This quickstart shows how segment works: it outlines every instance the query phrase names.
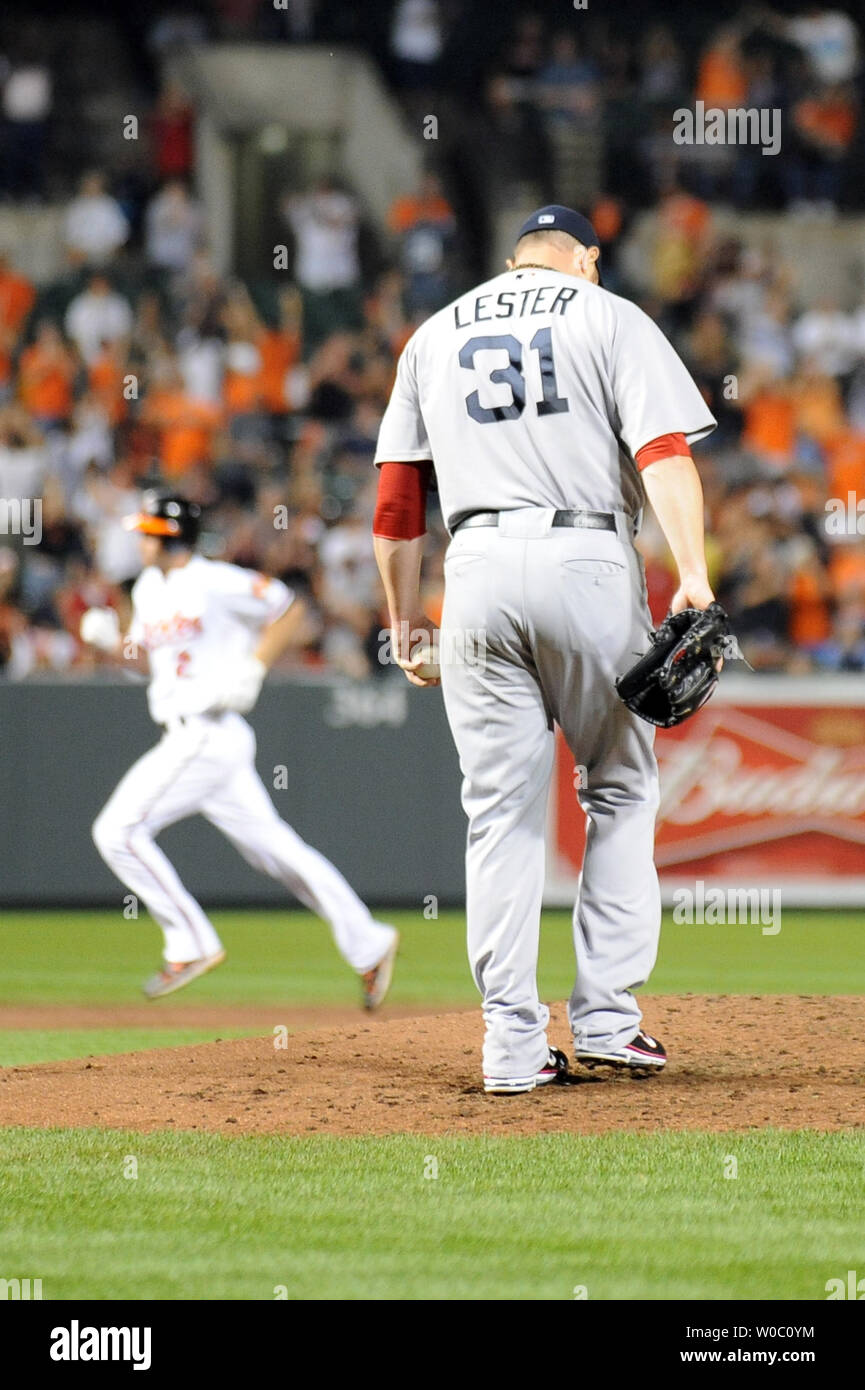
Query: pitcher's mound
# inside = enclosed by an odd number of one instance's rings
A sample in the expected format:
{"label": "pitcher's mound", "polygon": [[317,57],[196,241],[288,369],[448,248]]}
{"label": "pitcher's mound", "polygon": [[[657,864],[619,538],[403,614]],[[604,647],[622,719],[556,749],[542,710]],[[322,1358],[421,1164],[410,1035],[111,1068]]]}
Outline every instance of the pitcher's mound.
{"label": "pitcher's mound", "polygon": [[[45,1127],[98,1126],[152,1131],[168,1127],[238,1133],[377,1135],[393,1133],[532,1134],[547,1132],[599,1133],[611,1130],[797,1128],[831,1129],[865,1125],[865,999],[821,996],[676,996],[644,998],[645,1027],[664,1041],[671,1058],[664,1073],[646,1080],[606,1073],[575,1073],[574,1085],[551,1085],[520,1097],[494,1097],[483,1094],[480,1079],[481,1020],[479,1010],[413,1018],[359,1018],[355,1025],[305,1027],[275,1047],[273,1036],[0,1070],[0,1120],[3,1124]],[[563,1004],[553,1008],[549,1040],[567,1049],[569,1037]]]}

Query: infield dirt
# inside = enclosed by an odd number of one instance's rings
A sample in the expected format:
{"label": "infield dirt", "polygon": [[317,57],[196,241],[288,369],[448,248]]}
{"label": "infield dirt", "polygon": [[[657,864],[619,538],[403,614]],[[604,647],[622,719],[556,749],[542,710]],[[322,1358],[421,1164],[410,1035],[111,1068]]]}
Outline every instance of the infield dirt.
{"label": "infield dirt", "polygon": [[[0,1069],[0,1124],[39,1127],[97,1126],[150,1131],[169,1128],[237,1133],[380,1135],[394,1133],[453,1134],[636,1131],[688,1129],[739,1130],[766,1127],[832,1129],[865,1126],[865,998],[820,996],[693,996],[645,997],[646,1028],[665,1042],[671,1059],[664,1073],[644,1081],[622,1074],[575,1072],[572,1084],[548,1086],[516,1098],[485,1096],[480,1081],[481,1018],[479,1010],[405,1017],[356,1015],[349,1023],[324,1009],[313,1023],[310,1010],[284,1010],[288,1034],[273,1038],[276,1009],[269,1009],[268,1036]],[[563,1004],[552,1007],[550,1041],[564,1047],[569,1039]],[[210,1006],[226,1028],[239,1025],[234,1010]],[[44,1008],[40,1026],[57,1026],[57,1012]],[[117,1012],[106,1010],[103,1024],[119,1022]]]}

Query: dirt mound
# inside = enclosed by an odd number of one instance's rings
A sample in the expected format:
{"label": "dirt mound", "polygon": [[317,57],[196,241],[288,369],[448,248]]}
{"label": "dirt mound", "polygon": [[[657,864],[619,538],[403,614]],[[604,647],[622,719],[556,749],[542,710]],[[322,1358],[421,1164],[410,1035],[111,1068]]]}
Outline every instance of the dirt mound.
{"label": "dirt mound", "polygon": [[[274,1047],[274,1036],[0,1070],[0,1123],[41,1127],[101,1126],[149,1131],[169,1127],[225,1132],[354,1135],[399,1133],[597,1133],[612,1130],[791,1128],[831,1129],[865,1125],[865,999],[817,996],[646,997],[646,1027],[664,1040],[672,1059],[663,1074],[645,1081],[622,1075],[581,1074],[572,1085],[547,1087],[528,1095],[503,1098],[485,1096],[480,1085],[481,1018],[478,1010],[405,1019],[365,1019],[350,1026],[306,1028],[286,1036],[284,1047]],[[554,1007],[549,1037],[561,1044],[568,1037],[563,1005]]]}
{"label": "dirt mound", "polygon": [[[278,1003],[225,1005],[218,1003],[178,1002],[176,995],[157,1002],[110,1004],[0,1004],[0,1029],[28,1030],[131,1028],[171,1029],[177,1027],[223,1030],[247,1029],[269,1033],[278,1025],[292,1030],[356,1024],[363,1016],[358,1005],[287,1005]],[[387,1019],[416,1017],[420,1014],[442,1014],[442,1009],[387,1004]]]}

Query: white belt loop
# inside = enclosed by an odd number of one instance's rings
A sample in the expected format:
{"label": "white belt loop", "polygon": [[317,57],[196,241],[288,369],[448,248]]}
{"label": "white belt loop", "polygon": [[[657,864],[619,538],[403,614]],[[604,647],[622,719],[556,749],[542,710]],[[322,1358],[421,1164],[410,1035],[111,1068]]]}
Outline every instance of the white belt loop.
{"label": "white belt loop", "polygon": [[636,518],[627,513],[616,510],[613,514],[616,525],[616,532],[619,540],[628,545],[633,545],[635,537],[638,533],[642,517],[640,512]]}

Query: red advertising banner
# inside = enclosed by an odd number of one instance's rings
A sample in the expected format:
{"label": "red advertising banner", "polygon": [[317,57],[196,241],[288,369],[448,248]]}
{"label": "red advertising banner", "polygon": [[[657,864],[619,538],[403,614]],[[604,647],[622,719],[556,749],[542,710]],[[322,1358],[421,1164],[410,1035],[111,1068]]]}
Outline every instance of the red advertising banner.
{"label": "red advertising banner", "polygon": [[[865,903],[865,681],[855,677],[800,678],[758,677],[723,680],[711,702],[677,729],[658,732],[656,744],[661,783],[661,803],[656,828],[656,860],[666,901],[677,886],[703,880],[708,885],[779,887],[787,903]],[[574,759],[559,734],[550,826],[549,902],[563,902],[573,895],[582,859],[585,819],[576,797]]]}

